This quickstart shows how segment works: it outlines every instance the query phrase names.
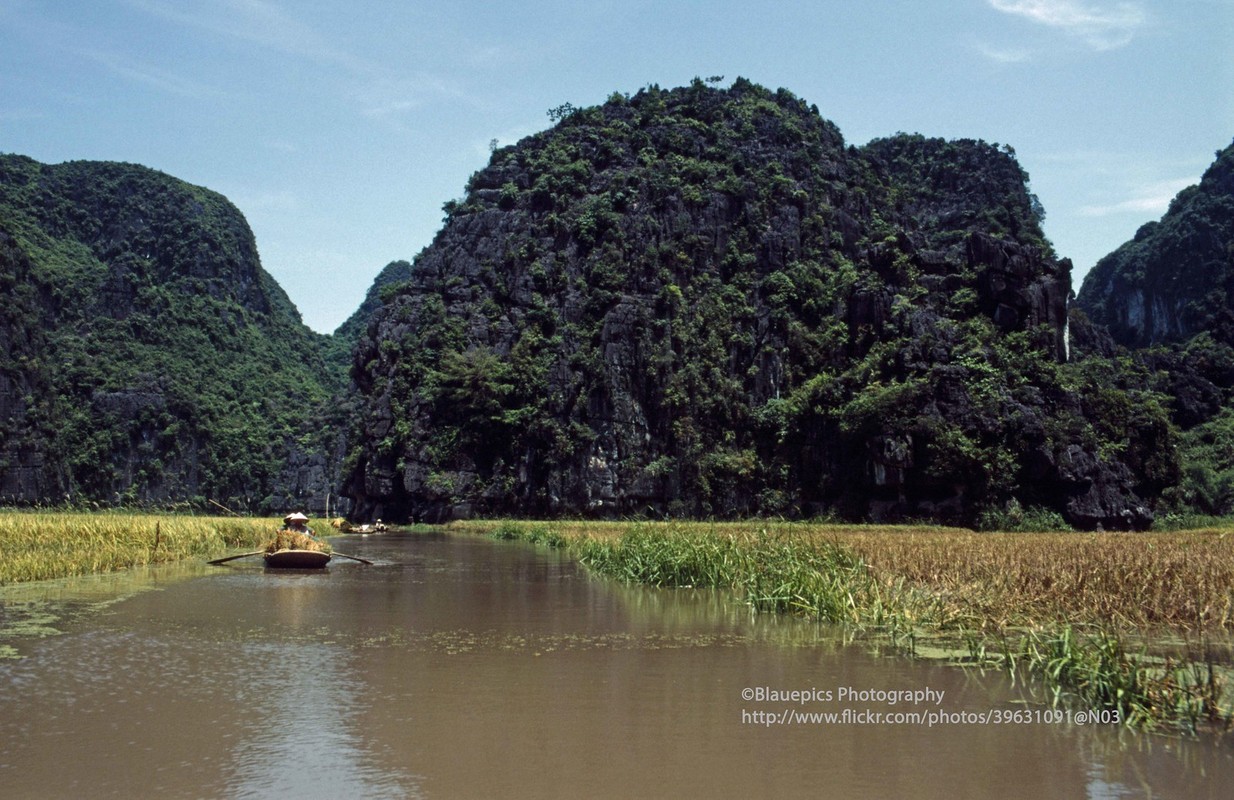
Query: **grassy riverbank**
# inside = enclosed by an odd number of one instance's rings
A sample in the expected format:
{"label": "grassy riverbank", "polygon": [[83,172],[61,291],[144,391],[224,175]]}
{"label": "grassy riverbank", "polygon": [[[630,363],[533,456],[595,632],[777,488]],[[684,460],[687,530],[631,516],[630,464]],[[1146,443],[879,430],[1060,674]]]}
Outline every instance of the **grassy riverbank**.
{"label": "grassy riverbank", "polygon": [[210,558],[237,548],[257,549],[270,539],[280,523],[275,519],[186,516],[154,514],[0,511],[0,584],[110,571],[189,558]]}
{"label": "grassy riverbank", "polygon": [[1068,696],[1085,708],[1115,710],[1132,726],[1229,727],[1232,713],[1229,682],[1229,646],[1234,629],[1234,538],[1220,530],[1138,534],[993,534],[924,526],[849,526],[753,523],[553,523],[508,521],[455,523],[456,528],[562,546],[595,571],[625,580],[663,586],[721,587],[736,591],[758,610],[797,613],[886,638],[909,650],[944,642],[960,660],[1003,668],[1021,677],[1033,675],[1056,697]]}

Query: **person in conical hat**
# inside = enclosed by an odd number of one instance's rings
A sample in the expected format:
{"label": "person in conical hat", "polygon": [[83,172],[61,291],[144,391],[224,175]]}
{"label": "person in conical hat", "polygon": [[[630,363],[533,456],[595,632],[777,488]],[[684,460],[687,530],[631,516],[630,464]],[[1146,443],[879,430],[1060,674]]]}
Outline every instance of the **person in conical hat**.
{"label": "person in conical hat", "polygon": [[284,517],[284,526],[282,530],[299,533],[316,538],[312,530],[307,526],[308,518],[306,515],[300,512],[294,512]]}

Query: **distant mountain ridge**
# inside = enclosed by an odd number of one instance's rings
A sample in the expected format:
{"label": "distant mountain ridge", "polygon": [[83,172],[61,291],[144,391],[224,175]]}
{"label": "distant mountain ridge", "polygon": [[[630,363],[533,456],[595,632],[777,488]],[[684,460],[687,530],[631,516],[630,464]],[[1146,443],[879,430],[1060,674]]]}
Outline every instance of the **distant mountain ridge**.
{"label": "distant mountain ridge", "polygon": [[1095,342],[1095,350],[1108,359],[1134,362],[1142,373],[1140,383],[1164,397],[1174,423],[1180,430],[1178,449],[1182,471],[1178,483],[1165,489],[1161,504],[1165,508],[1214,515],[1234,515],[1234,146],[1220,150],[1198,184],[1185,188],[1173,199],[1162,219],[1144,224],[1132,239],[1098,262],[1086,278],[1075,304],[1092,322],[1096,331],[1108,331],[1108,343]]}
{"label": "distant mountain ridge", "polygon": [[1234,344],[1234,144],[1219,152],[1199,183],[1178,193],[1161,219],[1141,226],[1134,238],[1100,260],[1085,278],[1076,302],[1094,322],[1108,327],[1115,341],[1132,348],[1182,340],[1206,331],[1225,343]]}

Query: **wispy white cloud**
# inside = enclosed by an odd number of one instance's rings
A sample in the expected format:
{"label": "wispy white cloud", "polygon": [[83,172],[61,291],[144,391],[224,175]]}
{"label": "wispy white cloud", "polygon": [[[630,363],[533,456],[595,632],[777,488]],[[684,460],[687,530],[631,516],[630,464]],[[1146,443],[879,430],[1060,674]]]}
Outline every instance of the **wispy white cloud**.
{"label": "wispy white cloud", "polygon": [[1017,63],[1029,60],[1033,53],[1027,48],[1000,48],[984,43],[978,43],[976,48],[982,55],[991,60],[1000,63]]}
{"label": "wispy white cloud", "polygon": [[95,31],[64,21],[37,8],[28,8],[26,3],[4,3],[0,0],[0,17],[6,33],[17,32],[44,52],[55,52],[86,60],[116,77],[166,93],[197,99],[225,96],[218,88],[187,77],[180,71],[165,68],[123,53]]}
{"label": "wispy white cloud", "polygon": [[1138,3],[1128,2],[1106,3],[1098,5],[1082,3],[1077,0],[987,0],[990,6],[998,11],[1022,17],[1036,23],[1057,29],[1082,41],[1095,50],[1108,50],[1127,45],[1148,20],[1147,14]]}
{"label": "wispy white cloud", "polygon": [[[451,82],[432,73],[396,74],[388,65],[360,56],[337,44],[330,37],[298,18],[287,5],[268,0],[128,0],[130,5],[143,11],[184,26],[281,54],[335,68],[335,76],[342,79],[351,100],[363,115],[374,119],[393,120],[426,104],[433,99],[449,98],[456,101],[471,102],[464,92]],[[500,49],[488,48],[463,55],[472,59],[491,60],[501,56]]]}
{"label": "wispy white cloud", "polygon": [[77,50],[78,54],[102,66],[112,73],[124,79],[139,83],[163,92],[196,99],[225,96],[226,93],[214,87],[186,78],[182,75],[119,53],[93,48]]}
{"label": "wispy white cloud", "polygon": [[247,42],[271,50],[320,62],[336,64],[354,71],[363,71],[372,68],[367,61],[333,45],[329,39],[298,19],[278,4],[269,0],[193,0],[173,3],[168,0],[127,0],[131,6],[171,21],[222,36]]}
{"label": "wispy white cloud", "polygon": [[419,109],[431,100],[443,98],[473,106],[478,105],[477,101],[455,83],[430,73],[416,73],[411,75],[395,77],[386,76],[372,77],[359,88],[357,99],[365,116],[376,119],[389,119],[401,116]]}
{"label": "wispy white cloud", "polygon": [[1133,187],[1125,198],[1111,203],[1086,205],[1079,208],[1079,213],[1085,216],[1098,217],[1124,213],[1131,213],[1151,215],[1159,215],[1167,209],[1170,203],[1179,192],[1196,182],[1195,178],[1181,178],[1155,182],[1137,187]]}
{"label": "wispy white cloud", "polygon": [[410,112],[422,106],[424,102],[417,91],[408,93],[384,96],[380,96],[376,93],[366,92],[366,97],[363,103],[363,114],[374,119],[384,119],[399,116]]}

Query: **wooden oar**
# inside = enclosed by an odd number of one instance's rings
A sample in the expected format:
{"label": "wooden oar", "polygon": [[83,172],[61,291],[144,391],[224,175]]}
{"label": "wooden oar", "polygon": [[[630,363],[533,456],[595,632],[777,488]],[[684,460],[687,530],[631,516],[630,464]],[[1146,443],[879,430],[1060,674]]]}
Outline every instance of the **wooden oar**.
{"label": "wooden oar", "polygon": [[374,562],[361,558],[345,554],[340,553],[336,551],[332,551],[330,555],[334,556],[341,557],[353,560],[368,565],[373,565]]}
{"label": "wooden oar", "polygon": [[246,557],[265,554],[266,550],[230,556],[208,561],[207,564],[215,565],[224,563],[229,561]]}

